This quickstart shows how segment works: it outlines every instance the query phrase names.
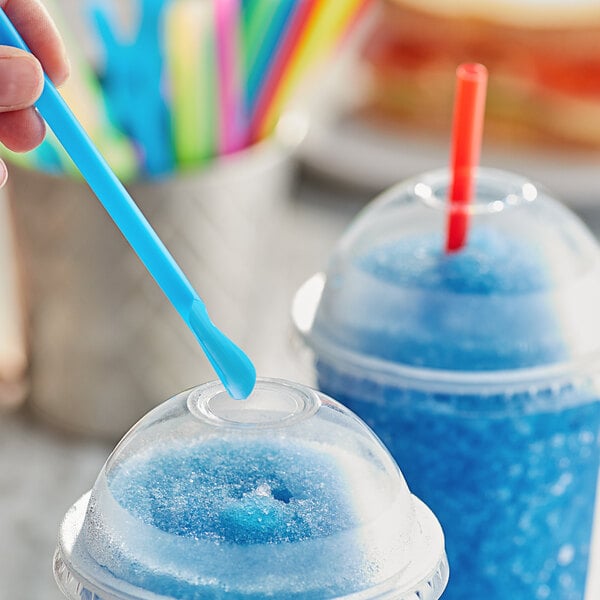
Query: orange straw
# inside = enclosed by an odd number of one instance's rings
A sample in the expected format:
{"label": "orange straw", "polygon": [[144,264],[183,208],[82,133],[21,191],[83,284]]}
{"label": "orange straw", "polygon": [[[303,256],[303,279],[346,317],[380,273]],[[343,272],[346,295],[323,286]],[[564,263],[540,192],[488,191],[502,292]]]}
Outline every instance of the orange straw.
{"label": "orange straw", "polygon": [[451,159],[451,175],[452,179],[449,192],[449,208],[447,226],[446,253],[459,251],[465,244],[467,239],[469,222],[468,205],[473,197],[474,175],[480,159],[487,84],[487,70],[484,65],[473,63],[460,64],[456,72],[457,84],[454,108]]}

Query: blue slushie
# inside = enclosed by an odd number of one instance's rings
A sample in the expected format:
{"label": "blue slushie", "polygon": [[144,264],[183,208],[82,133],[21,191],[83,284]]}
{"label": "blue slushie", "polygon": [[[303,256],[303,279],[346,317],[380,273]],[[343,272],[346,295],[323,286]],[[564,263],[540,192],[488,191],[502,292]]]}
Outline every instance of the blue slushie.
{"label": "blue slushie", "polygon": [[319,387],[352,409],[372,427],[402,466],[410,487],[432,507],[444,527],[453,575],[444,597],[453,600],[482,596],[490,600],[583,600],[587,582],[600,456],[600,313],[600,252],[594,239],[575,216],[520,177],[485,169],[477,178],[478,202],[472,207],[470,237],[464,250],[448,255],[444,251],[446,172],[431,173],[393,189],[362,214],[339,244],[323,281],[314,280],[298,294],[295,310],[297,324],[315,352]]}
{"label": "blue slushie", "polygon": [[220,384],[209,384],[179,395],[149,414],[125,437],[106,464],[92,490],[67,515],[61,529],[55,569],[59,585],[68,598],[79,598],[76,585],[103,600],[170,598],[174,600],[259,600],[270,598],[301,600],[398,598],[408,600],[418,597],[439,600],[448,576],[441,529],[432,513],[412,495],[392,458],[366,426],[342,406],[302,386],[274,380],[259,380],[255,393],[243,403],[229,398]]}

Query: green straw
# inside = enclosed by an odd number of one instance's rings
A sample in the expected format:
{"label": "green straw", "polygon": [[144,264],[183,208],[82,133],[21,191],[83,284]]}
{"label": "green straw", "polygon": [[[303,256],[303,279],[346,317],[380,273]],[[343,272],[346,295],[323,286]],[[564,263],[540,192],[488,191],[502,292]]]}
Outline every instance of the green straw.
{"label": "green straw", "polygon": [[216,84],[213,23],[214,17],[211,3],[194,0],[178,0],[169,7],[166,20],[165,43],[167,51],[167,62],[170,78],[173,140],[177,162],[182,168],[191,168],[203,163],[216,154]]}
{"label": "green straw", "polygon": [[265,39],[274,16],[278,9],[279,0],[250,0],[244,3],[243,35],[244,53],[244,71],[247,77],[256,61],[261,49],[262,43]]}

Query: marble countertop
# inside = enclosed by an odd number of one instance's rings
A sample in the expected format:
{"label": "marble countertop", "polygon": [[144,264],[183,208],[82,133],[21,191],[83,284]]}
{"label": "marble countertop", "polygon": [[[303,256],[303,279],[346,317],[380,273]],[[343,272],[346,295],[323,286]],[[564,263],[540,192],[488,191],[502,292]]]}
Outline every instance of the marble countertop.
{"label": "marble countertop", "polygon": [[[56,589],[51,572],[51,561],[59,522],[67,509],[79,496],[89,489],[112,447],[109,443],[67,435],[50,427],[25,411],[0,415],[0,551],[0,600],[61,600],[62,596]],[[276,284],[277,293],[266,295],[265,313],[269,315],[269,329],[261,333],[264,344],[256,360],[261,374],[310,382],[310,374],[291,342],[289,307],[294,292],[305,279],[324,266],[324,259],[343,230],[368,198],[364,195],[338,191],[306,177],[295,190],[280,216],[281,222],[271,241],[277,252],[273,252],[264,270]],[[587,208],[582,216],[596,232],[600,232],[600,210]]]}

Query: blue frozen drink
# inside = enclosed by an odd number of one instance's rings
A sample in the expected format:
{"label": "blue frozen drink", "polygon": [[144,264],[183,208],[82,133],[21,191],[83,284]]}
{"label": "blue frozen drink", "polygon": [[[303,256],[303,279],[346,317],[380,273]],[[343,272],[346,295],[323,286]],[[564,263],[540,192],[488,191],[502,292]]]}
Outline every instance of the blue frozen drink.
{"label": "blue frozen drink", "polygon": [[448,255],[443,251],[447,172],[431,173],[392,189],[363,213],[339,244],[324,278],[315,278],[298,293],[294,310],[296,323],[315,352],[319,386],[353,410],[373,428],[403,467],[409,486],[432,507],[444,527],[453,576],[444,597],[453,600],[475,597],[491,600],[583,600],[586,586],[600,456],[600,313],[600,252],[594,239],[575,216],[520,177],[492,170],[482,170],[477,179],[477,202],[472,206],[470,238],[464,250]]}
{"label": "blue frozen drink", "polygon": [[342,406],[307,388],[276,380],[259,380],[256,391],[246,402],[234,401],[217,382],[180,394],[145,417],[115,449],[91,491],[69,511],[62,526],[55,562],[56,579],[67,598],[203,600],[207,599],[256,600],[279,597],[292,600],[357,599],[439,600],[448,576],[442,532],[433,514],[410,493],[393,459],[366,426]]}

